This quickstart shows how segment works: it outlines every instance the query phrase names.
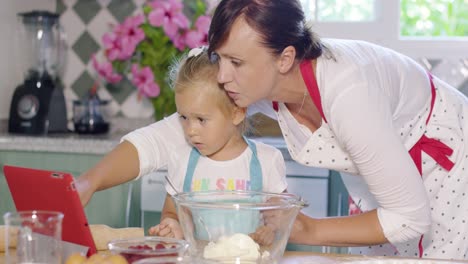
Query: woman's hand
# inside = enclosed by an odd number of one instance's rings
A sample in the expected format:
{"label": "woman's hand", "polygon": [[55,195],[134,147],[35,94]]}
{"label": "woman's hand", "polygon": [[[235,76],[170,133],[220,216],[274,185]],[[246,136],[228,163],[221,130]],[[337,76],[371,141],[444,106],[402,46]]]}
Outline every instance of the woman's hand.
{"label": "woman's hand", "polygon": [[155,226],[150,228],[148,232],[151,235],[156,236],[167,237],[171,238],[182,239],[184,238],[182,230],[180,225],[178,221],[172,218],[167,217],[162,220],[161,223]]}
{"label": "woman's hand", "polygon": [[275,236],[275,232],[272,227],[268,226],[261,226],[256,229],[255,233],[252,233],[248,235],[257,243],[262,246],[268,246],[272,244],[274,240]]}
{"label": "woman's hand", "polygon": [[289,242],[293,243],[304,244],[311,244],[307,242],[307,238],[312,237],[313,235],[311,230],[309,230],[308,222],[313,222],[312,218],[311,218],[300,212],[296,218],[294,223],[293,224],[290,235],[289,240]]}

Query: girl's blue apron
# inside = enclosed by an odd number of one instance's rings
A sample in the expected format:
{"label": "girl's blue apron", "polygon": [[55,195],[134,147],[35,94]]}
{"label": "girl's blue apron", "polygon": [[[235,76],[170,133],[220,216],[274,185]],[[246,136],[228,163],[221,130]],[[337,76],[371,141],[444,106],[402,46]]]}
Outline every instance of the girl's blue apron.
{"label": "girl's blue apron", "polygon": [[[192,215],[195,231],[194,231],[196,239],[215,241],[222,235],[231,235],[235,233],[239,233],[248,234],[254,232],[260,223],[260,215],[258,211],[248,210],[220,210],[192,208]],[[263,187],[263,179],[261,166],[258,157],[255,143],[244,137],[245,140],[252,152],[252,156],[250,162],[250,190],[255,191],[262,191]],[[192,183],[194,172],[201,154],[196,148],[192,148],[187,167],[183,188],[184,193],[192,191]],[[235,200],[229,199],[222,202],[242,203],[256,201],[250,200]]]}

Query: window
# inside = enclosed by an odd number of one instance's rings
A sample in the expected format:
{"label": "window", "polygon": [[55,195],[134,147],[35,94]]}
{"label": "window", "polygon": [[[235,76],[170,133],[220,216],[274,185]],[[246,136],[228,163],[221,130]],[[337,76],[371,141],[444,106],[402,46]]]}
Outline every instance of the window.
{"label": "window", "polygon": [[314,0],[301,0],[304,7],[304,10],[308,10],[313,12],[306,12],[307,17],[312,20],[332,22],[341,22],[345,21],[349,22],[370,21],[374,21],[374,6],[373,4],[374,0],[359,0],[355,1],[345,0],[326,1]]}
{"label": "window", "polygon": [[402,0],[400,6],[400,35],[408,37],[464,37],[468,36],[468,0],[436,0],[431,1],[409,0]]}
{"label": "window", "polygon": [[301,0],[307,17],[312,23],[312,29],[323,37],[358,39],[370,41],[399,51],[413,57],[440,58],[462,58],[468,56],[468,4],[468,0],[334,0]]}

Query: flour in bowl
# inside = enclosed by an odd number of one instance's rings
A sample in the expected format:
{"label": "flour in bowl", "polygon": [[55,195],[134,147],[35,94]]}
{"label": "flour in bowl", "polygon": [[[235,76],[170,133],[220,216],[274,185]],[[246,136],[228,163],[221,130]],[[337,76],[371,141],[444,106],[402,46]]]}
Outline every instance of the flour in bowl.
{"label": "flour in bowl", "polygon": [[255,260],[261,257],[266,257],[270,255],[268,251],[263,252],[263,254],[260,253],[260,247],[252,238],[247,235],[241,233],[237,233],[230,236],[221,236],[217,242],[211,242],[204,248],[203,257],[207,259],[223,260],[227,260],[230,258],[237,258],[249,260]]}

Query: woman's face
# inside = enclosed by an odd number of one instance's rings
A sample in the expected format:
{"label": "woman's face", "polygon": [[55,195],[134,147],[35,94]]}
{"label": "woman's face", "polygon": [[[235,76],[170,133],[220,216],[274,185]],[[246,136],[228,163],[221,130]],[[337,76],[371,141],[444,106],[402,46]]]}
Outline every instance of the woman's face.
{"label": "woman's face", "polygon": [[273,100],[272,96],[276,87],[275,86],[278,75],[276,59],[269,51],[268,49],[261,45],[261,40],[260,35],[256,32],[247,24],[243,18],[238,18],[234,23],[227,39],[216,51],[219,57],[219,72],[217,78],[229,95],[239,107],[246,107],[253,103],[262,99],[268,99]]}

